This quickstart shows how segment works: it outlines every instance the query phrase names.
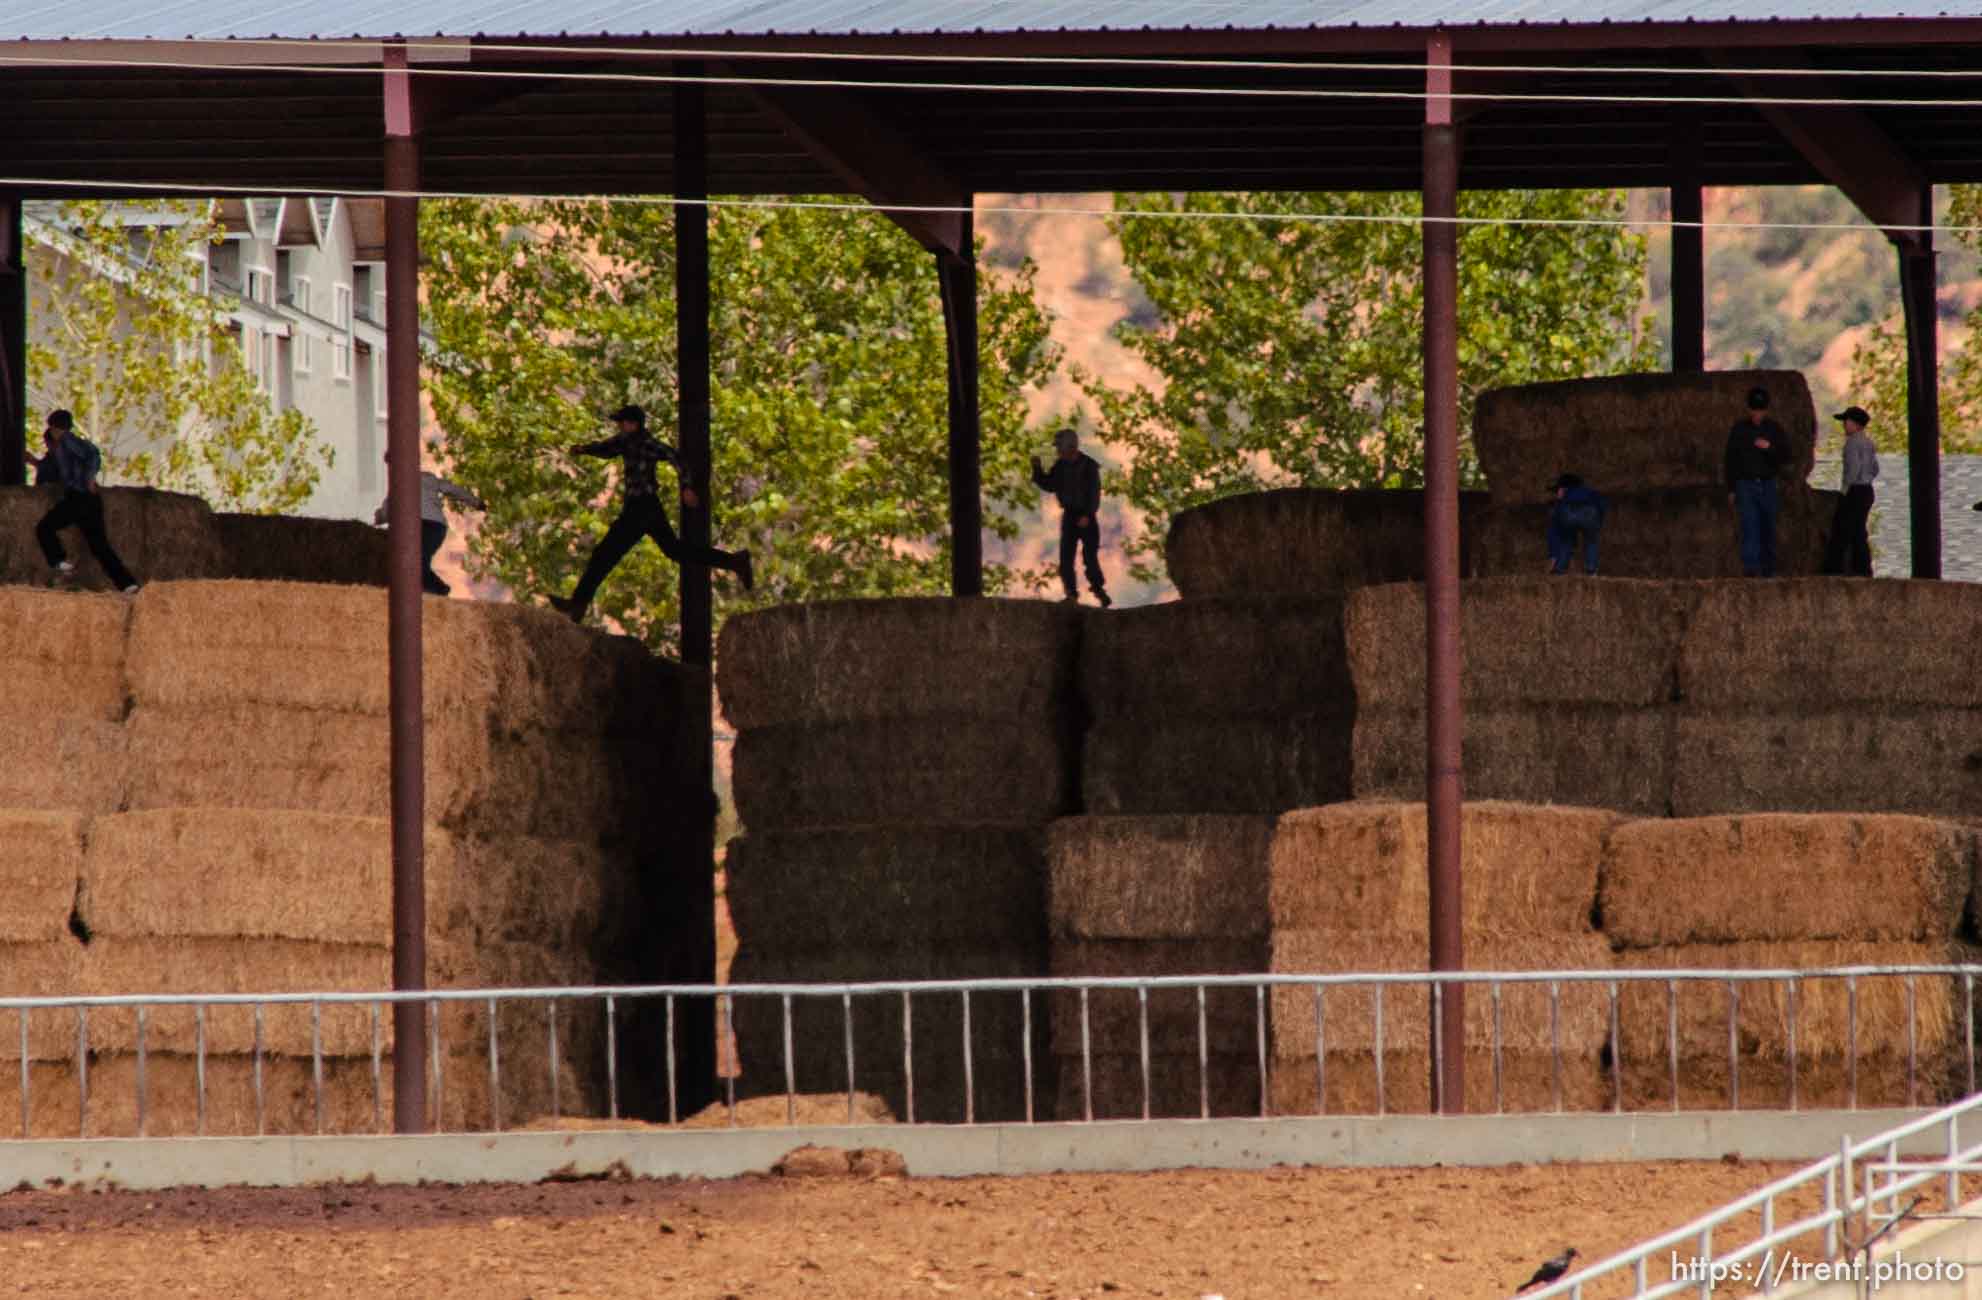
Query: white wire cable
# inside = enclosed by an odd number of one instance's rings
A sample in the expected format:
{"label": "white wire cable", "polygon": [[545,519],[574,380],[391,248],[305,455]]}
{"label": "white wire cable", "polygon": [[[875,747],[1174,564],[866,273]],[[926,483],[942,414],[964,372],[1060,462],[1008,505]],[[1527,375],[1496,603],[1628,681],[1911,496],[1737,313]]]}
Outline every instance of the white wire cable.
{"label": "white wire cable", "polygon": [[1833,231],[1884,236],[1885,232],[1982,234],[1982,225],[1930,224],[1876,226],[1863,222],[1680,221],[1669,218],[1425,217],[1419,214],[1280,212],[1230,212],[1195,210],[1131,210],[1072,206],[875,203],[855,199],[841,200],[744,197],[695,199],[671,196],[574,193],[499,196],[471,191],[332,188],[304,185],[281,187],[91,179],[0,176],[0,189],[43,190],[100,190],[115,194],[152,193],[186,197],[260,197],[311,196],[329,198],[553,202],[740,209],[841,211],[885,215],[889,213],[1054,216],[1131,220],[1406,225],[1441,224],[1462,227],[1506,226],[1547,228],[1694,229],[1705,231]]}
{"label": "white wire cable", "polygon": [[445,67],[414,64],[405,69],[388,69],[382,65],[209,62],[185,59],[82,58],[0,54],[0,66],[31,66],[67,70],[81,67],[111,70],[215,71],[242,74],[381,76],[392,70],[422,77],[574,82],[604,84],[698,85],[851,90],[939,91],[978,94],[1047,94],[1340,101],[1418,102],[1431,98],[1450,101],[1531,104],[1596,104],[1646,106],[1747,106],[1868,109],[1982,109],[1982,99],[1941,98],[1869,99],[1859,96],[1662,95],[1456,91],[1432,96],[1421,90],[1305,87],[1178,86],[1153,83],[1124,85],[1041,82],[981,82],[811,77],[793,78],[723,74],[636,73]]}

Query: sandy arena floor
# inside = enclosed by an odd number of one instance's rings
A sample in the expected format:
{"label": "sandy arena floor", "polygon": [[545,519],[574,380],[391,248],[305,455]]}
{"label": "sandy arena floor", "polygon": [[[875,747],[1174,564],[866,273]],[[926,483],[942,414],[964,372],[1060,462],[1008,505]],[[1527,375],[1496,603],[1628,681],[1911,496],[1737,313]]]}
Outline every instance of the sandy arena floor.
{"label": "sandy arena floor", "polygon": [[1308,1170],[947,1180],[888,1177],[762,1175],[721,1183],[612,1181],[457,1189],[350,1186],[308,1190],[129,1193],[23,1189],[0,1196],[0,1295],[216,1297],[359,1296],[488,1300],[564,1296],[759,1300],[778,1297],[1162,1297],[1282,1300],[1300,1296],[1505,1298],[1539,1261],[1570,1244],[1596,1259],[1776,1178],[1788,1165],[1699,1163],[1372,1171]]}

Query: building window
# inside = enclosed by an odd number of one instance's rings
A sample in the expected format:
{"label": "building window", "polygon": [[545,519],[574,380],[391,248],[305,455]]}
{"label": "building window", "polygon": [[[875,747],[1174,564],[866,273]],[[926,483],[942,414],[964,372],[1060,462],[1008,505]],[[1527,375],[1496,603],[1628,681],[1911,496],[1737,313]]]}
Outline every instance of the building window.
{"label": "building window", "polygon": [[294,329],[293,355],[295,372],[306,375],[312,372],[314,363],[313,352],[314,339],[311,324],[312,303],[311,299],[312,287],[308,278],[299,276],[292,279],[293,308],[300,318]]}
{"label": "building window", "polygon": [[352,374],[352,288],[345,284],[336,284],[334,288],[332,322],[333,330],[332,347],[333,375],[335,379],[348,381]]}
{"label": "building window", "polygon": [[273,306],[273,275],[266,269],[252,266],[246,273],[246,296],[248,300],[263,306]]}

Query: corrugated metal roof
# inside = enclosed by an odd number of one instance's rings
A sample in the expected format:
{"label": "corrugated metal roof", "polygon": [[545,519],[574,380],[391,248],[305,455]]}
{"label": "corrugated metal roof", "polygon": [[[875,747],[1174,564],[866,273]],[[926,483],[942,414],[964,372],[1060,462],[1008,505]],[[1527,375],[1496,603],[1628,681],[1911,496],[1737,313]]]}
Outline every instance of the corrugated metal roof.
{"label": "corrugated metal roof", "polygon": [[317,0],[27,0],[0,17],[0,39],[133,39],[467,37],[643,37],[920,35],[1060,31],[1176,31],[1549,24],[1576,25],[1982,17],[1982,2],[1971,0],[1437,0],[950,0],[365,0],[331,5]]}

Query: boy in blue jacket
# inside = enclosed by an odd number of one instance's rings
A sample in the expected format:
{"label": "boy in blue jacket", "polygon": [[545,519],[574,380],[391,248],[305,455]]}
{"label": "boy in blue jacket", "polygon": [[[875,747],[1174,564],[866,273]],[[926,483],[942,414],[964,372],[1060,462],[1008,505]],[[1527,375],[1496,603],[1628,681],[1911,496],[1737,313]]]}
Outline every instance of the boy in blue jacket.
{"label": "boy in blue jacket", "polygon": [[1550,513],[1547,532],[1547,545],[1553,574],[1565,574],[1579,534],[1582,540],[1584,572],[1590,576],[1598,573],[1598,539],[1607,509],[1603,497],[1585,484],[1577,474],[1562,474],[1555,483],[1555,501]]}

